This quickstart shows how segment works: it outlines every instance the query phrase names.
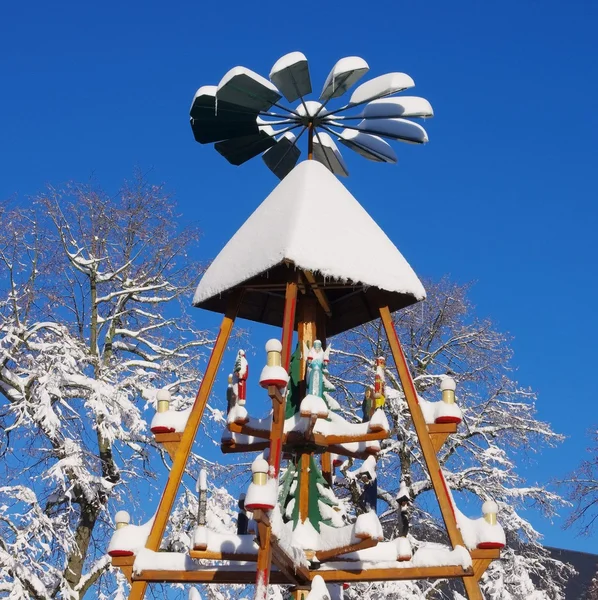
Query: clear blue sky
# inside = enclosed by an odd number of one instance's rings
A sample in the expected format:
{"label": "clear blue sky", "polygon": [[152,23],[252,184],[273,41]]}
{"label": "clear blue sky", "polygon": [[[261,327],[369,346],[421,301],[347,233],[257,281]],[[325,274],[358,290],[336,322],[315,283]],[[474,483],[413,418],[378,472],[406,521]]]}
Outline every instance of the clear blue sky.
{"label": "clear blue sky", "polygon": [[[258,158],[237,169],[229,165],[211,147],[195,144],[188,123],[188,109],[194,92],[202,84],[216,84],[228,69],[240,63],[266,76],[277,57],[297,49],[308,55],[315,88],[319,88],[332,65],[343,55],[360,55],[369,62],[372,76],[397,70],[409,73],[416,81],[414,93],[430,99],[437,115],[426,124],[431,142],[425,147],[398,145],[399,165],[377,165],[345,152],[353,175],[344,183],[388,233],[420,275],[434,277],[449,274],[459,282],[477,280],[473,295],[480,315],[492,317],[501,329],[512,332],[519,381],[539,391],[538,414],[570,439],[558,450],[544,453],[527,475],[540,480],[561,476],[582,459],[589,425],[598,421],[595,368],[598,325],[595,308],[598,286],[596,279],[596,162],[598,135],[598,3],[592,1],[408,2],[285,4],[230,2],[5,2],[0,9],[0,149],[1,161],[0,198],[31,195],[48,183],[59,184],[69,179],[84,180],[92,176],[111,190],[138,165],[177,194],[184,220],[197,221],[205,233],[197,254],[207,261],[277,183]],[[536,519],[547,543],[595,552],[591,542]]]}

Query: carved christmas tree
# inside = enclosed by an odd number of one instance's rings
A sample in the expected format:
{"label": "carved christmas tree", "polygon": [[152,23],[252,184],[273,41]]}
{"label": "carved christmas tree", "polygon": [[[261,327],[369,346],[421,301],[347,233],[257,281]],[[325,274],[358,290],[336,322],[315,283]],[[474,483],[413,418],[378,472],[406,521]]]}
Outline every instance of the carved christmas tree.
{"label": "carved christmas tree", "polygon": [[[192,125],[199,142],[219,141],[216,148],[232,162],[267,151],[263,159],[283,180],[232,237],[203,276],[194,296],[194,306],[225,315],[193,407],[183,414],[170,408],[165,394],[161,394],[152,431],[173,458],[172,467],[154,519],[144,526],[133,526],[123,517],[109,547],[115,565],[121,566],[132,582],[130,600],[141,600],[150,582],[255,583],[257,599],[265,599],[269,582],[290,586],[294,598],[324,599],[328,595],[342,597],[342,584],[353,582],[462,577],[469,600],[482,599],[478,580],[505,542],[496,518],[497,506],[492,502],[484,504],[484,518],[469,521],[457,508],[435,454],[461,421],[452,378],[442,381],[442,402],[430,403],[418,397],[390,313],[426,298],[423,286],[400,252],[334,175],[343,164],[335,144],[318,135],[318,127],[328,130],[350,116],[332,118],[332,114],[364,103],[361,131],[340,138],[345,145],[374,160],[389,155],[388,144],[371,133],[412,142],[416,131],[403,116],[421,116],[422,98],[377,100],[405,88],[406,76],[395,73],[368,81],[355,90],[348,106],[333,112],[323,109],[329,100],[345,92],[368,68],[360,58],[337,63],[323,89],[323,104],[304,102],[302,96],[311,90],[306,62],[296,52],[277,63],[270,77],[286,96],[302,97],[302,112],[298,107],[290,121],[307,129],[309,161],[294,166],[295,144],[282,132],[269,132],[261,120],[282,97],[275,85],[244,68],[233,69],[215,90],[200,88],[192,106]],[[408,537],[409,490],[403,485],[398,495],[403,520],[397,539],[386,539],[376,513],[379,442],[390,436],[384,406],[390,391],[385,384],[385,357],[376,357],[373,384],[364,398],[363,422],[349,422],[341,416],[328,371],[335,363],[326,338],[380,317],[451,546],[444,548],[423,543],[413,552]],[[257,379],[273,405],[270,414],[257,418],[245,398],[250,369],[243,351],[239,351],[227,388],[227,422],[221,445],[223,453],[253,452],[252,481],[240,506],[256,524],[252,529],[242,517],[237,533],[224,534],[208,529],[204,508],[190,548],[178,553],[159,551],[181,480],[236,317],[280,327],[280,334],[266,344],[267,359]],[[337,496],[334,483],[334,466],[351,457],[356,468],[344,471],[361,489],[356,508]],[[199,486],[200,506],[205,506],[205,484]]]}

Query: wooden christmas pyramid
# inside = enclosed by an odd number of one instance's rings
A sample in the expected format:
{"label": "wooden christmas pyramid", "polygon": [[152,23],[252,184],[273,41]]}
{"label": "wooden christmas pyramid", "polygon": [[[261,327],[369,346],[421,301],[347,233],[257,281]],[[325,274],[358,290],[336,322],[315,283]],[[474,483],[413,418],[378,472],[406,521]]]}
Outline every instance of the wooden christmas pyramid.
{"label": "wooden christmas pyramid", "polygon": [[[327,584],[333,596],[342,596],[342,583],[411,579],[461,577],[470,600],[482,599],[478,580],[504,544],[504,534],[495,519],[496,506],[486,502],[484,520],[466,522],[454,503],[435,454],[462,418],[454,402],[454,383],[449,377],[442,382],[443,404],[431,423],[426,421],[390,313],[423,299],[426,293],[414,272],[386,235],[330,171],[316,160],[298,164],[233,236],[203,276],[194,298],[194,306],[225,314],[193,407],[184,416],[169,410],[166,396],[152,425],[156,440],[164,444],[172,459],[172,467],[154,519],[144,527],[129,525],[125,514],[109,548],[114,565],[121,567],[132,583],[129,600],[141,600],[149,582],[256,584],[256,598],[265,600],[268,583],[290,585],[295,599],[324,597]],[[364,423],[348,423],[340,415],[327,374],[331,354],[326,338],[378,318],[382,321],[422,453],[452,548],[439,552],[412,551],[405,536],[385,541],[375,510],[376,455],[390,431],[384,412],[384,359],[377,359],[375,383],[364,406]],[[245,402],[246,359],[240,351],[229,388],[227,426],[222,438],[222,452],[259,452],[252,466],[252,481],[241,509],[238,534],[227,536],[210,531],[201,518],[191,548],[182,553],[159,552],[180,483],[236,317],[282,327],[281,336],[267,343],[268,360],[259,381],[272,402],[272,414],[260,420],[249,415]],[[363,500],[357,518],[345,515],[333,487],[334,468],[345,456],[364,461],[351,475],[363,481]],[[252,512],[255,532],[248,526],[243,510]],[[199,496],[205,503],[205,482]],[[213,561],[208,567],[196,559]],[[400,500],[408,503],[407,489]]]}

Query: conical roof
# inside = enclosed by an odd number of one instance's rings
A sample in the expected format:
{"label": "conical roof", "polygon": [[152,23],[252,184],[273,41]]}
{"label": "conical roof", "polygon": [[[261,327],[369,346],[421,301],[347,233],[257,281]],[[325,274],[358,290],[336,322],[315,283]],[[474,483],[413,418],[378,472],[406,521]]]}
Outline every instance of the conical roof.
{"label": "conical roof", "polygon": [[300,163],[276,187],[228,242],[204,274],[196,290],[193,302],[195,306],[218,312],[226,311],[228,295],[241,286],[246,290],[238,316],[252,320],[277,325],[281,325],[284,300],[284,287],[291,268],[312,272],[319,288],[325,291],[331,308],[325,328],[329,336],[377,318],[380,304],[395,310],[425,298],[425,290],[413,270],[395,246],[360,204],[330,171],[320,163],[312,160]]}

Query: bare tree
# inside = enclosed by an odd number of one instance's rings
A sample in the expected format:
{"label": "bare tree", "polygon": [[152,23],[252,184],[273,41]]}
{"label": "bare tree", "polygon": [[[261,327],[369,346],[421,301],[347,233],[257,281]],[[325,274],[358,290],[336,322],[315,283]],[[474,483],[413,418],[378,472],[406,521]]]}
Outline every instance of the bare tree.
{"label": "bare tree", "polygon": [[[426,400],[439,400],[438,384],[449,373],[458,381],[457,398],[464,415],[464,421],[456,434],[451,435],[438,454],[439,461],[463,511],[479,517],[481,501],[494,498],[500,508],[499,519],[506,532],[508,543],[502,561],[493,563],[482,582],[486,596],[494,600],[534,598],[562,598],[562,584],[569,571],[562,563],[552,560],[539,543],[540,535],[519,512],[520,508],[532,506],[547,517],[552,517],[564,500],[541,484],[524,481],[517,473],[517,465],[544,447],[558,444],[563,438],[535,416],[535,393],[518,385],[513,378],[509,337],[495,329],[490,320],[477,318],[468,297],[469,286],[456,284],[444,279],[439,282],[427,282],[428,300],[392,315],[419,393]],[[392,438],[383,443],[378,468],[378,498],[382,507],[381,519],[395,536],[401,528],[401,512],[397,497],[401,478],[406,482],[414,503],[411,528],[415,536],[430,536],[439,541],[444,539],[436,504],[431,495],[431,482],[426,472],[395,368],[388,368],[386,410],[392,426]],[[391,356],[380,321],[375,321],[333,340],[334,361],[345,366],[333,383],[345,393],[346,418],[360,420],[365,387],[372,384],[375,356]],[[453,597],[445,584],[417,583],[422,598]],[[354,497],[360,495],[355,478],[344,482]],[[403,585],[396,588],[396,596],[414,592]],[[390,596],[388,586],[379,595]],[[359,587],[355,594],[364,593]]]}
{"label": "bare tree", "polygon": [[144,411],[153,411],[156,389],[166,386],[172,392],[175,405],[186,406],[192,399],[197,385],[202,348],[211,343],[209,334],[193,328],[184,310],[201,269],[186,258],[189,245],[197,240],[197,228],[178,229],[173,203],[162,188],[137,177],[111,196],[91,185],[71,185],[62,190],[49,189],[35,199],[31,207],[11,210],[2,206],[3,236],[0,242],[0,399],[0,423],[4,437],[0,505],[0,591],[15,599],[81,598],[110,565],[105,553],[106,537],[111,529],[108,501],[122,499],[139,476],[153,476],[148,461],[150,445]]}

